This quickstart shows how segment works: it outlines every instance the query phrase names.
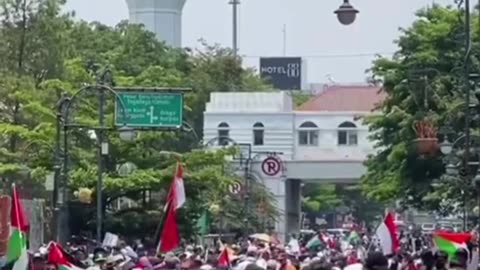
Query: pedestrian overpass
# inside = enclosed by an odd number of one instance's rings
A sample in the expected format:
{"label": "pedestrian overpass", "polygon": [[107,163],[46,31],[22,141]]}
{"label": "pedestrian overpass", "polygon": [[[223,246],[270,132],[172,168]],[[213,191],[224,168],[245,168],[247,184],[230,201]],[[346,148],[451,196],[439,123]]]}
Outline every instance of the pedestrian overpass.
{"label": "pedestrian overpass", "polygon": [[347,184],[358,183],[362,175],[366,172],[366,168],[363,163],[363,161],[341,160],[330,161],[326,160],[322,161],[302,160],[294,160],[285,162],[286,166],[285,174],[287,179],[299,179],[305,182]]}

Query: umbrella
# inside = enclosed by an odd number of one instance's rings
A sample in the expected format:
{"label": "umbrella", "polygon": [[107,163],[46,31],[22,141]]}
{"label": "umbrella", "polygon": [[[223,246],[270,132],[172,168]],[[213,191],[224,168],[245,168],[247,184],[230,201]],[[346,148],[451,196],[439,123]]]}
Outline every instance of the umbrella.
{"label": "umbrella", "polygon": [[266,242],[271,242],[271,238],[268,234],[258,233],[256,234],[254,234],[250,235],[250,238],[255,239]]}

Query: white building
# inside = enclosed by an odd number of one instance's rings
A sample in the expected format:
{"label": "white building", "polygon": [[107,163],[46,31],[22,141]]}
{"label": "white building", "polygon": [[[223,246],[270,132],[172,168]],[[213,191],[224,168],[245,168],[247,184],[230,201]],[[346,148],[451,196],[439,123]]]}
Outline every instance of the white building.
{"label": "white building", "polygon": [[278,209],[284,214],[276,225],[277,232],[281,235],[298,231],[300,219],[300,181],[318,181],[340,183],[352,183],[358,180],[365,171],[363,163],[367,155],[374,151],[372,142],[368,140],[368,127],[363,124],[362,117],[372,113],[376,106],[385,96],[380,87],[368,86],[331,86],[295,110],[288,92],[212,93],[204,115],[204,138],[209,145],[235,143],[242,147],[251,146],[252,153],[250,165],[251,177],[256,181],[262,181],[276,197]]}
{"label": "white building", "polygon": [[126,0],[129,11],[129,23],[136,24],[140,24],[144,25],[146,29],[156,34],[156,37],[160,40],[165,41],[166,44],[173,47],[182,47],[182,38],[181,40],[182,28],[182,11],[185,4],[186,0]]}

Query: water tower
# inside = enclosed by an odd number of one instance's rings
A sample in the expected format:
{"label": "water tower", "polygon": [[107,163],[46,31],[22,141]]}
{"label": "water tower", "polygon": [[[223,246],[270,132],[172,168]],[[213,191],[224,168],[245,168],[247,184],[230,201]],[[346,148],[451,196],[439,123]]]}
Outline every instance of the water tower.
{"label": "water tower", "polygon": [[186,0],[126,0],[129,11],[129,22],[135,24],[143,24],[146,29],[156,34],[156,37],[160,40],[165,41],[167,45],[174,47],[181,47],[182,17],[182,11]]}

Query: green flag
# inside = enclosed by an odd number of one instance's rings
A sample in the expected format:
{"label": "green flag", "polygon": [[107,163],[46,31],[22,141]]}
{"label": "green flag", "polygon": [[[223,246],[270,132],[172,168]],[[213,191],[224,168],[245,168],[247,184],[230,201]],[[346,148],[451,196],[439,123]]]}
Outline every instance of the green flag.
{"label": "green flag", "polygon": [[351,231],[347,239],[347,242],[351,244],[355,244],[360,242],[361,240],[361,239],[359,235],[356,231]]}
{"label": "green flag", "polygon": [[319,237],[318,235],[314,235],[306,244],[306,247],[309,249],[313,249],[319,246],[322,246],[323,244],[323,243]]}
{"label": "green flag", "polygon": [[197,223],[198,233],[201,235],[205,235],[209,233],[210,221],[210,212],[209,214],[208,210],[204,210],[202,216],[198,219]]}

